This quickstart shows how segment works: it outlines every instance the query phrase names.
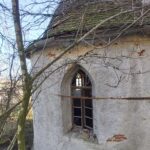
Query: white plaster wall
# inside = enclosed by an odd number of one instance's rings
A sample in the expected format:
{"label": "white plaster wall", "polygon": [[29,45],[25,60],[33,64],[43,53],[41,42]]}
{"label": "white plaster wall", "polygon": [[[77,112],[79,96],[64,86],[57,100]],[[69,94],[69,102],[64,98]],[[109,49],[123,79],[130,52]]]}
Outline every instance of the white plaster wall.
{"label": "white plaster wall", "polygon": [[[110,99],[94,100],[94,131],[97,136],[99,144],[95,144],[90,142],[85,141],[74,136],[63,132],[62,107],[62,100],[60,96],[61,92],[61,84],[64,76],[67,72],[68,65],[67,69],[62,69],[49,77],[43,84],[40,89],[41,91],[39,95],[36,99],[33,106],[34,114],[34,149],[37,150],[109,150],[149,150],[150,144],[150,100],[124,100],[118,99],[114,100]],[[145,38],[132,37],[121,40],[107,49],[107,59],[88,58],[86,63],[83,61],[79,64],[87,70],[94,82],[93,96],[100,97],[137,97],[150,96],[150,75],[149,71],[150,67],[150,49],[149,39]],[[52,57],[49,57],[49,52],[57,54],[61,51],[52,49],[50,50],[46,50],[42,54],[35,68],[37,70],[52,60]],[[86,48],[78,47],[54,65],[57,66],[67,59],[72,59],[84,52]],[[117,134],[122,134],[128,139],[120,142],[107,142],[107,140]],[[31,59],[33,65],[35,62],[40,52],[33,55]],[[123,76],[123,79],[117,87],[112,87],[117,84],[119,74]],[[112,65],[109,64],[114,64],[120,68],[120,70],[113,69]],[[106,49],[104,50],[99,50],[98,53],[102,55]],[[140,57],[138,53],[144,50],[144,52]],[[113,57],[119,59],[109,59]],[[36,97],[34,94],[33,99]]]}

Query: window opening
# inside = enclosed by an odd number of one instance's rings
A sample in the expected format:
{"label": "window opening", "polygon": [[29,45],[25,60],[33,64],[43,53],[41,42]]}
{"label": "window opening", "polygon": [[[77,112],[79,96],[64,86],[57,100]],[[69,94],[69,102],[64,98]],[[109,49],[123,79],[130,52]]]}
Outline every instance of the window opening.
{"label": "window opening", "polygon": [[73,124],[74,126],[78,126],[83,128],[92,130],[93,128],[93,112],[92,95],[92,85],[90,80],[88,76],[82,70],[78,70],[74,77],[73,78],[71,88],[73,98],[72,99],[72,111]]}

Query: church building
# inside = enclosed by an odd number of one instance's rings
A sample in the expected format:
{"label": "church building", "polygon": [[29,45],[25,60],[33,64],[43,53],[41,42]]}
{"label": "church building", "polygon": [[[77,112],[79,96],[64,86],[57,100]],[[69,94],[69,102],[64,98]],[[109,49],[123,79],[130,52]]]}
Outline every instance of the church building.
{"label": "church building", "polygon": [[41,84],[33,96],[34,150],[150,150],[150,6],[148,0],[61,0],[50,22],[41,39],[35,41],[29,48],[29,55],[33,69],[33,74],[48,65],[46,70],[35,83],[35,86]]}

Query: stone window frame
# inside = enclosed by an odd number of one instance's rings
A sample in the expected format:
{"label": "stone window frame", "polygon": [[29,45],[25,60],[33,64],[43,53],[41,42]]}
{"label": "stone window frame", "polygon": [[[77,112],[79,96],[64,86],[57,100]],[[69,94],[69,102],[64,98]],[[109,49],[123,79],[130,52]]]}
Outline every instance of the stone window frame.
{"label": "stone window frame", "polygon": [[[61,101],[62,113],[62,117],[63,133],[65,134],[71,131],[72,131],[73,127],[72,114],[72,102],[70,96],[71,98],[71,82],[74,76],[78,69],[82,70],[87,74],[91,82],[92,86],[92,96],[94,96],[95,88],[95,86],[92,78],[90,74],[85,68],[80,65],[74,65],[70,67],[69,68],[64,75],[61,85],[61,95],[63,95],[65,96],[62,96]],[[95,119],[94,110],[94,106],[93,108],[93,135],[95,132],[95,123],[96,123]]]}

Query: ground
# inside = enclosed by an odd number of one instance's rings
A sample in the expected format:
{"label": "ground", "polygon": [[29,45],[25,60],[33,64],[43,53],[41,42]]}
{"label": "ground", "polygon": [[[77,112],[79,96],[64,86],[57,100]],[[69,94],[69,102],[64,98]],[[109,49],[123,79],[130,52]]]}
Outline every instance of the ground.
{"label": "ground", "polygon": [[[2,137],[1,139],[0,137],[0,150],[7,150],[7,148],[10,143],[10,142],[12,139],[15,132],[16,128],[17,119],[15,118],[11,119],[13,118],[9,119],[8,120],[5,127],[4,133]],[[26,138],[25,136],[26,140],[27,150],[31,150],[33,142],[33,126],[32,117],[28,117],[27,119],[26,126],[25,131],[26,129]],[[18,148],[17,149],[17,144],[16,142],[14,149],[12,150],[17,150]]]}

